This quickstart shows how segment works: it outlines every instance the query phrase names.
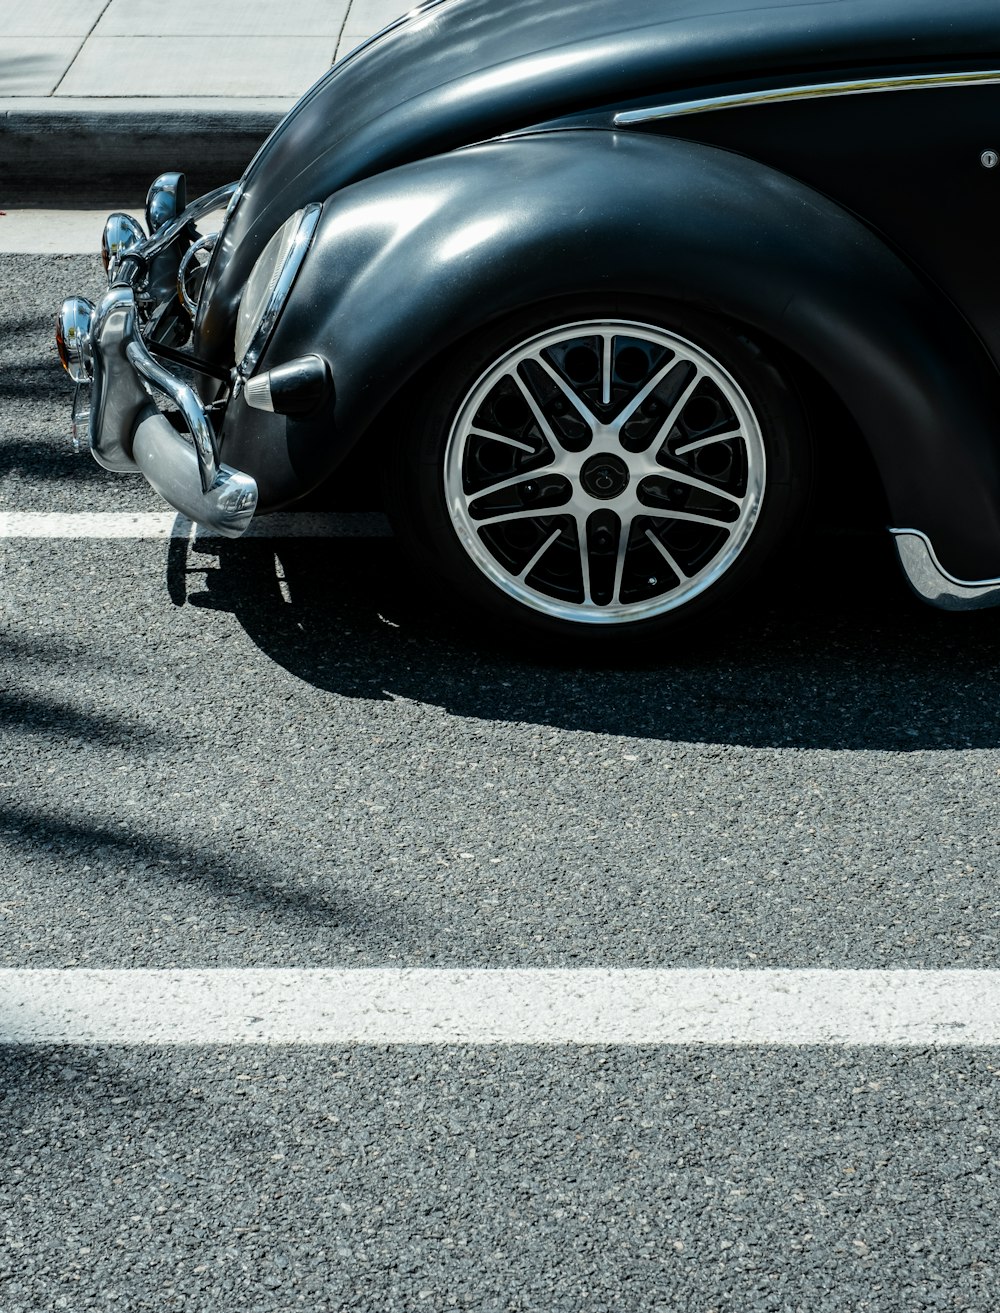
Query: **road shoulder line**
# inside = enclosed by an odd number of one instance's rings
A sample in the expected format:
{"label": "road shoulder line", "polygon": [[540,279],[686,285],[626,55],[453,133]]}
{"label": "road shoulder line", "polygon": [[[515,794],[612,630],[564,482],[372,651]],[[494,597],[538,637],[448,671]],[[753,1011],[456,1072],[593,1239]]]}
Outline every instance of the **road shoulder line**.
{"label": "road shoulder line", "polygon": [[694,1045],[955,1047],[1000,1045],[1000,970],[742,970],[708,969],[594,969],[464,969],[0,970],[0,1042],[11,1044],[69,1044],[182,1045],[219,1044]]}

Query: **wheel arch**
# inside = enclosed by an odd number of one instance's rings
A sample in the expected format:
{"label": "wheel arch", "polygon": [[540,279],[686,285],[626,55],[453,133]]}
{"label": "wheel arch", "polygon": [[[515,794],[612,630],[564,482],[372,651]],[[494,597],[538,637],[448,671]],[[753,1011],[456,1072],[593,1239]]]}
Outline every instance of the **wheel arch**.
{"label": "wheel arch", "polygon": [[1000,413],[1000,376],[960,312],[854,216],[805,186],[752,160],[716,148],[640,133],[576,130],[499,140],[405,166],[347,188],[327,201],[317,237],[262,366],[318,349],[332,362],[336,393],[326,410],[303,421],[248,414],[238,402],[226,425],[227,458],[256,473],[266,502],[283,504],[323,480],[364,433],[374,441],[384,409],[440,355],[465,336],[519,308],[584,292],[652,295],[739,323],[805,363],[844,403],[873,454],[893,518],[928,533],[947,568],[968,578],[1000,573],[1000,453],[995,416]]}
{"label": "wheel arch", "polygon": [[[767,358],[794,393],[813,435],[817,464],[822,466],[824,453],[834,463],[838,444],[845,446],[858,476],[870,490],[865,525],[883,527],[887,521],[888,509],[880,473],[863,433],[850,409],[806,356],[753,325],[712,310],[711,316]],[[358,441],[378,445],[389,439],[406,419],[455,349],[455,341],[440,346],[378,411]],[[589,294],[579,292],[536,302],[537,309],[581,317],[583,299]],[[680,312],[688,305],[698,315],[707,313],[702,307],[689,303],[671,303]]]}

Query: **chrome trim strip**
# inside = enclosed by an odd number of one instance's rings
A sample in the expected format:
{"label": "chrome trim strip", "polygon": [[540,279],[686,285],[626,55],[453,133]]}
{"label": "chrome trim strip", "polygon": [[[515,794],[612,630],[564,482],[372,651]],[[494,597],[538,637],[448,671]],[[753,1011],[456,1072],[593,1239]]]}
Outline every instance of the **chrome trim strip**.
{"label": "chrome trim strip", "polygon": [[672,104],[618,112],[613,121],[615,126],[624,127],[705,112],[803,100],[874,94],[898,91],[913,91],[987,85],[1000,82],[1000,69],[948,74],[943,73],[884,77],[776,88],[677,102]]}
{"label": "chrome trim strip", "polygon": [[982,609],[1000,605],[1000,578],[967,581],[958,579],[941,566],[929,537],[921,531],[908,528],[890,528],[901,564],[909,584],[919,597],[938,608],[955,611]]}
{"label": "chrome trim strip", "polygon": [[284,260],[270,296],[247,349],[239,363],[237,383],[238,387],[252,374],[266,348],[299,270],[312,242],[322,211],[322,204],[311,201],[302,211],[292,244]]}

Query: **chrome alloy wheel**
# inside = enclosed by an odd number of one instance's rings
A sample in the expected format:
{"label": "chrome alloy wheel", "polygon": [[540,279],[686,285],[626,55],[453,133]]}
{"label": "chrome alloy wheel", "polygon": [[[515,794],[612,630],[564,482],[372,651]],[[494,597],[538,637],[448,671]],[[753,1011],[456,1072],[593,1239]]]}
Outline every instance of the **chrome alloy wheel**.
{"label": "chrome alloy wheel", "polygon": [[766,476],[765,450],[757,417],[735,379],[703,349],[670,331],[624,319],[571,323],[529,338],[494,362],[481,376],[460,405],[446,445],[443,473],[447,513],[466,555],[491,582],[516,601],[546,616],[594,625],[613,625],[653,618],[691,601],[723,576],[750,539],[763,505]]}

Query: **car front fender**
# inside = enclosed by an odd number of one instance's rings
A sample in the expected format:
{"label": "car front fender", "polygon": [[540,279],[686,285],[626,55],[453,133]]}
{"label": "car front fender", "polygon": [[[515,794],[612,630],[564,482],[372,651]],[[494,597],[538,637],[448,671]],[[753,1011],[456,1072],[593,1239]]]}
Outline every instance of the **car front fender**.
{"label": "car front fender", "polygon": [[226,458],[258,479],[263,506],[287,504],[329,475],[393,397],[444,351],[495,318],[529,305],[583,293],[657,296],[728,317],[765,334],[809,362],[843,400],[872,449],[895,521],[928,534],[944,566],[962,578],[1000,574],[1000,377],[984,348],[957,309],[861,221],[812,189],[751,159],[708,146],[637,132],[577,129],[505,138],[403,166],[350,186],[328,199],[316,237],[260,367],[265,369],[313,351],[329,360],[335,388],[321,408],[305,418],[252,412],[241,397],[230,408],[224,436]]}

